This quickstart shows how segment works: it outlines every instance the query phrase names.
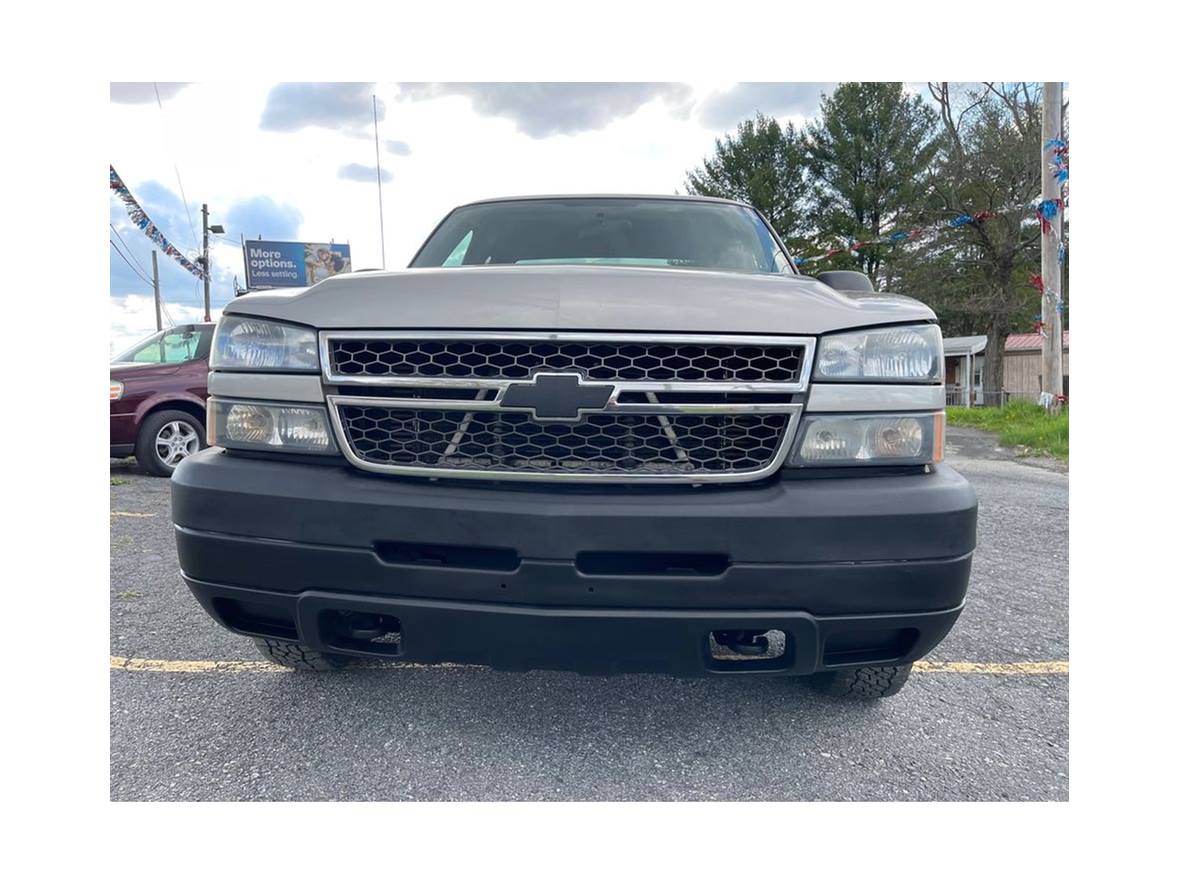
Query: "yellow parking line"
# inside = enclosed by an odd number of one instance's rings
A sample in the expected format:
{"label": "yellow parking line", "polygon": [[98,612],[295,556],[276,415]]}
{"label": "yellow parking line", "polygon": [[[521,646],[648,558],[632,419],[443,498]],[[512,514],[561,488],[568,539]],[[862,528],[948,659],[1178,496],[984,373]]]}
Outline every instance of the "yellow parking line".
{"label": "yellow parking line", "polygon": [[152,513],[118,511],[111,511],[111,516],[114,517],[147,518],[153,518],[158,514]]}
{"label": "yellow parking line", "polygon": [[952,662],[921,660],[914,663],[914,673],[949,673],[1003,675],[1038,675],[1069,674],[1069,661],[996,662],[992,663],[970,662]]}
{"label": "yellow parking line", "polygon": [[[200,673],[215,672],[232,673],[265,672],[269,673],[290,672],[287,667],[263,661],[167,660],[110,656],[110,668],[138,672],[171,673]],[[970,675],[1031,676],[1036,675],[1068,675],[1069,661],[1038,661],[993,663],[973,662],[951,662],[922,660],[914,664],[914,673],[952,673]],[[383,669],[424,669],[461,668],[474,665],[450,664],[429,665],[393,662],[360,662],[354,666]]]}
{"label": "yellow parking line", "polygon": [[277,664],[261,661],[219,661],[147,659],[110,656],[110,668],[141,672],[186,673],[196,673],[216,671],[223,672],[282,672],[288,669]]}

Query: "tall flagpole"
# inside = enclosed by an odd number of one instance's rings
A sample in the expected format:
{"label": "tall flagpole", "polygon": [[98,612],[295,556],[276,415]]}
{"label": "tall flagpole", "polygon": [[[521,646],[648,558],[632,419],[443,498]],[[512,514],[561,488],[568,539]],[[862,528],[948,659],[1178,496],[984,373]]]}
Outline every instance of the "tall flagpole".
{"label": "tall flagpole", "polygon": [[383,204],[381,178],[380,155],[380,146],[378,132],[377,99],[375,94],[372,95],[373,103],[374,131],[376,158],[376,172],[378,195],[382,262],[382,270],[386,268],[385,243],[383,212]]}

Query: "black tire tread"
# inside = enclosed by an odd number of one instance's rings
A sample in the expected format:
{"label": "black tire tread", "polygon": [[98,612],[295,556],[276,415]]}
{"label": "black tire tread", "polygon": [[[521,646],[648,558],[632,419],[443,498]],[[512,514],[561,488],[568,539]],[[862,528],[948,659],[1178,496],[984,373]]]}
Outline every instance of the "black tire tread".
{"label": "black tire tread", "polygon": [[162,464],[156,454],[154,445],[156,434],[163,425],[174,420],[183,420],[193,425],[200,440],[200,448],[205,448],[205,423],[182,410],[165,409],[151,414],[144,419],[139,431],[135,447],[135,456],[140,469],[151,475],[169,477],[173,471]]}
{"label": "black tire tread", "polygon": [[867,700],[879,699],[892,696],[898,693],[907,681],[912,669],[912,663],[892,666],[865,666],[818,673],[813,678],[813,684],[827,695],[838,697],[852,697]]}
{"label": "black tire tread", "polygon": [[325,654],[311,649],[297,642],[278,640],[260,637],[253,640],[263,656],[273,662],[297,671],[316,671],[320,672],[337,670],[345,666],[349,659],[338,655]]}

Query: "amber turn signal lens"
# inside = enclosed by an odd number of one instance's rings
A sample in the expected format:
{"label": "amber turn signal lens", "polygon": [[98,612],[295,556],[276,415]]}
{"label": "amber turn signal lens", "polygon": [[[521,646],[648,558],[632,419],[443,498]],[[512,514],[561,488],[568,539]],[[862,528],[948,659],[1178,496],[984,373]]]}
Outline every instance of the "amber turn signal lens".
{"label": "amber turn signal lens", "polygon": [[934,415],[933,449],[932,452],[932,463],[940,463],[943,459],[944,453],[945,433],[946,417],[945,412],[939,412]]}

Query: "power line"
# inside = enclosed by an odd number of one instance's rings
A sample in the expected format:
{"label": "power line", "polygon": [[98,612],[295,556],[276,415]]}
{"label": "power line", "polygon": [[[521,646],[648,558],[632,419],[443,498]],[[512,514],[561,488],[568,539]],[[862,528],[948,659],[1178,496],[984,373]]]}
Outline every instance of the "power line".
{"label": "power line", "polygon": [[168,127],[166,118],[160,97],[157,83],[153,82],[153,87],[158,107],[163,118],[165,142],[172,159],[173,164],[183,204],[185,209],[194,248],[196,248],[197,238],[194,224],[176,159],[171,147]]}
{"label": "power line", "polygon": [[[110,244],[116,252],[132,271],[139,278],[146,284],[153,287],[154,290],[155,283],[143,274],[122,252],[113,240],[109,240]],[[167,319],[170,326],[175,326],[176,324],[162,295],[160,295],[160,302],[163,314]],[[112,229],[121,242],[124,242],[117,232],[112,225]],[[129,247],[127,253],[131,255]],[[127,247],[125,241],[123,246]]]}
{"label": "power line", "polygon": [[142,272],[145,277],[149,274],[146,269],[134,254],[131,248],[121,236],[113,224],[109,224],[111,229],[122,244],[127,253]]}
{"label": "power line", "polygon": [[114,240],[109,240],[110,244],[135,275],[148,285],[153,285],[152,281],[145,276],[132,264],[115,243]]}

